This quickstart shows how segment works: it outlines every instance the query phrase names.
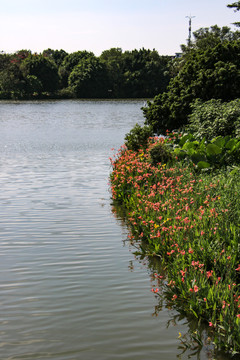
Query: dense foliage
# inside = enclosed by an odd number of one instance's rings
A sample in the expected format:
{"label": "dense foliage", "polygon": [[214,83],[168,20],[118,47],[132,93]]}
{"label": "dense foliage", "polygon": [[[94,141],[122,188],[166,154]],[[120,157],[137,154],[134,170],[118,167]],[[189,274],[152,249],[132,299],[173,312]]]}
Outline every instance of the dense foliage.
{"label": "dense foliage", "polygon": [[209,140],[217,136],[225,136],[229,135],[238,138],[240,137],[240,98],[229,102],[223,103],[219,100],[212,99],[211,101],[203,102],[198,100],[193,103],[191,107],[191,114],[189,117],[189,125],[185,127],[187,131],[193,134],[194,137],[198,139],[203,138]]}
{"label": "dense foliage", "polygon": [[112,91],[112,96],[117,97],[146,97],[150,98],[165,90],[170,78],[166,72],[168,64],[171,58],[167,56],[160,56],[156,50],[151,51],[144,49],[122,52],[122,50],[118,48],[113,48],[102,53],[100,58],[106,65],[110,74],[110,82],[109,87]]}
{"label": "dense foliage", "polygon": [[[192,329],[193,338],[200,347],[204,339],[200,332],[200,322],[208,327],[208,338],[213,341],[216,349],[222,349],[233,354],[240,353],[239,331],[240,327],[240,248],[239,239],[240,233],[239,220],[240,199],[239,166],[230,172],[224,168],[213,173],[195,168],[186,158],[184,162],[176,161],[175,148],[189,144],[188,138],[169,134],[167,138],[152,138],[147,149],[135,151],[122,147],[112,162],[113,170],[111,176],[112,195],[114,200],[123,204],[127,209],[127,220],[130,232],[129,236],[134,242],[135,246],[139,245],[139,255],[158,257],[163,271],[155,275],[157,282],[156,287],[152,289],[153,293],[159,296],[160,305],[163,295],[168,305],[176,308],[182,313],[197,319],[198,327]],[[218,143],[204,144],[207,155],[212,156],[216,155],[216,147],[220,149],[221,138]],[[229,165],[233,165],[230,158]],[[238,155],[240,151],[238,146]]]}
{"label": "dense foliage", "polygon": [[103,63],[99,59],[94,57],[90,57],[81,60],[73,69],[69,76],[68,81],[69,86],[74,94],[79,98],[92,98],[90,97],[99,98],[103,98],[108,96],[108,77],[107,70]]}
{"label": "dense foliage", "polygon": [[126,147],[130,150],[136,151],[140,149],[141,148],[139,147],[146,148],[148,144],[149,137],[153,135],[153,132],[150,126],[141,126],[137,123],[130,131],[130,132],[126,134],[125,139],[125,143]]}
{"label": "dense foliage", "polygon": [[54,50],[50,49],[44,50],[42,54],[33,54],[27,50],[21,50],[13,54],[0,53],[0,98],[4,99],[23,99],[43,97],[66,97],[89,98],[131,98],[144,97],[150,98],[165,90],[170,78],[170,75],[167,70],[171,57],[167,56],[160,56],[156,50],[149,50],[143,49],[123,52],[120,48],[114,48],[104,51],[98,58],[92,52],[84,51],[79,51],[69,54],[62,50]]}
{"label": "dense foliage", "polygon": [[171,79],[166,91],[156,96],[153,101],[148,103],[148,106],[143,109],[146,119],[146,124],[151,125],[155,133],[160,134],[164,134],[167,129],[171,131],[180,128],[188,123],[188,118],[192,109],[191,105],[197,98],[203,101],[208,101],[212,99],[219,99],[225,102],[233,100],[240,97],[240,32],[231,32],[230,29],[225,27],[221,29],[215,26],[210,29],[201,29],[195,33],[196,41],[189,47],[183,47],[184,52],[182,58],[175,63],[175,71],[176,75]]}
{"label": "dense foliage", "polygon": [[224,168],[233,168],[234,166],[238,167],[240,163],[240,140],[234,137],[228,136],[218,136],[212,139],[206,140],[206,137],[195,139],[192,133],[183,133],[185,134],[174,133],[174,136],[170,139],[168,139],[168,147],[172,150],[175,157],[180,160],[186,160],[192,166],[194,166],[195,170],[200,170],[204,169],[213,170]]}

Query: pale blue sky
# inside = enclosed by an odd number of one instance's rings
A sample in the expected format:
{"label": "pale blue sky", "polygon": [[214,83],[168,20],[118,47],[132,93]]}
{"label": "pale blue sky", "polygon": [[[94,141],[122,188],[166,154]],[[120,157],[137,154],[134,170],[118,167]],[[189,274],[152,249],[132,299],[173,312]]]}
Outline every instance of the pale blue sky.
{"label": "pale blue sky", "polygon": [[188,20],[186,16],[196,16],[192,21],[192,31],[196,30],[202,27],[209,27],[216,24],[220,26],[229,26],[236,29],[231,23],[239,20],[239,14],[225,7],[234,0],[0,0],[0,51],[11,53],[21,49],[28,49],[34,52],[41,52],[46,48],[63,49],[68,52],[83,50],[93,51],[98,56],[102,51],[115,47],[121,47],[123,51],[143,48],[150,49],[155,48],[162,55],[170,55],[180,51],[180,44],[186,43],[188,35]]}

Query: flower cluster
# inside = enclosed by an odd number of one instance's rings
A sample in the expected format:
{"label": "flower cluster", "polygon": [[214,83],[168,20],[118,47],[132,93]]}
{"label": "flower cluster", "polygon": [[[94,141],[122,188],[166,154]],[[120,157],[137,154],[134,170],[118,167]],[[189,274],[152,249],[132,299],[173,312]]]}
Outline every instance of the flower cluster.
{"label": "flower cluster", "polygon": [[[160,163],[152,165],[150,155],[150,148],[158,142],[163,143],[167,140],[153,139],[148,149],[135,152],[122,147],[111,162],[113,169],[111,176],[111,189],[113,199],[125,205],[128,210],[128,220],[130,233],[132,238],[146,242],[148,246],[148,252],[161,258],[168,271],[168,285],[166,289],[166,293],[170,302],[208,323],[219,335],[219,346],[229,350],[240,350],[239,336],[240,312],[239,280],[240,264],[238,239],[239,229],[228,217],[229,205],[223,193],[226,189],[226,185],[223,180],[207,174],[196,174],[189,166],[185,167],[178,162],[173,165]],[[159,293],[159,288],[151,290],[155,293]],[[232,335],[228,337],[230,330]]]}

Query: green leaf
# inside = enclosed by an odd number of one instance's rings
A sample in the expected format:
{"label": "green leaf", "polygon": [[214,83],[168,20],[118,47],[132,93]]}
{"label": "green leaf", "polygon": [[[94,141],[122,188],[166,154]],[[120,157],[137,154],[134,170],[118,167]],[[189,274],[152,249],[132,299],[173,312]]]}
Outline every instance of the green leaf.
{"label": "green leaf", "polygon": [[196,164],[202,161],[205,161],[206,159],[206,157],[202,154],[200,152],[194,151],[196,152],[192,154],[191,159],[193,162],[194,163]]}
{"label": "green leaf", "polygon": [[177,148],[176,149],[175,147],[174,152],[179,158],[184,159],[186,156],[187,155],[185,151],[181,149]]}
{"label": "green leaf", "polygon": [[206,151],[208,155],[217,155],[221,153],[222,151],[222,149],[218,146],[214,144],[208,144],[206,148]]}
{"label": "green leaf", "polygon": [[182,147],[186,142],[187,141],[192,139],[193,137],[194,136],[190,133],[188,134],[183,135],[179,143],[180,146]]}
{"label": "green leaf", "polygon": [[236,140],[238,139],[233,138],[231,139],[226,143],[225,147],[230,150],[233,150],[234,147],[238,141]]}
{"label": "green leaf", "polygon": [[198,318],[198,316],[196,312],[191,308],[191,310],[195,317]]}
{"label": "green leaf", "polygon": [[226,142],[226,139],[222,137],[221,138],[220,136],[212,140],[212,144],[216,145],[217,146],[222,149],[224,146]]}
{"label": "green leaf", "polygon": [[195,142],[187,142],[183,145],[182,149],[184,150],[188,150],[196,148],[196,146]]}
{"label": "green leaf", "polygon": [[211,166],[208,162],[204,161],[200,161],[199,163],[198,161],[197,167],[200,169],[206,169],[211,167]]}

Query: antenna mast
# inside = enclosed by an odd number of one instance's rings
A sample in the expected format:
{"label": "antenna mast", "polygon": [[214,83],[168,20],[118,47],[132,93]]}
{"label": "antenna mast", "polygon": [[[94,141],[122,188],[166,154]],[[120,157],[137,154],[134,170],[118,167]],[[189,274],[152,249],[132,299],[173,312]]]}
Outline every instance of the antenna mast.
{"label": "antenna mast", "polygon": [[191,37],[192,31],[191,27],[192,23],[192,19],[196,17],[194,16],[193,16],[189,15],[191,16],[187,16],[185,17],[189,19],[189,31],[188,44],[190,47],[191,43]]}

